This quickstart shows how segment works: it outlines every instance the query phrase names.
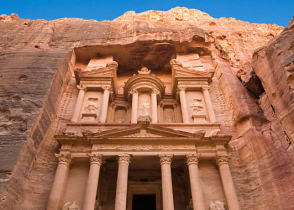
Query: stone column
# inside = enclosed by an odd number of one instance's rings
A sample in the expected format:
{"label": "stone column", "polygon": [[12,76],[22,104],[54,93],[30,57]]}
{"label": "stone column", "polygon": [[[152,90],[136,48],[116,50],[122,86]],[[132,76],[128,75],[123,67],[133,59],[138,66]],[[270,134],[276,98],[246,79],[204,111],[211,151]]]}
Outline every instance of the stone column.
{"label": "stone column", "polygon": [[172,155],[160,155],[161,172],[162,178],[162,187],[163,205],[163,210],[174,210],[173,190],[172,185],[171,167]]}
{"label": "stone column", "polygon": [[203,195],[200,182],[199,172],[198,163],[198,159],[197,155],[192,154],[186,156],[187,158],[187,163],[189,171],[190,182],[192,197],[193,205],[193,209],[196,210],[205,210],[205,207]]}
{"label": "stone column", "polygon": [[102,156],[97,154],[89,154],[90,160],[90,167],[87,184],[86,191],[83,204],[83,210],[94,210],[95,206],[96,197],[98,185],[99,178],[100,168],[102,164]]}
{"label": "stone column", "polygon": [[86,88],[81,86],[77,86],[77,87],[79,90],[79,92],[75,107],[74,112],[71,119],[72,122],[76,122],[78,121],[81,110],[83,103],[84,98],[86,90]]}
{"label": "stone column", "polygon": [[189,123],[189,117],[187,107],[186,96],[185,92],[185,88],[181,88],[183,87],[179,88],[180,101],[181,105],[181,109],[182,113],[183,123]]}
{"label": "stone column", "polygon": [[136,91],[132,91],[132,110],[131,123],[137,123],[137,119],[138,105],[138,92]]}
{"label": "stone column", "polygon": [[158,121],[157,116],[158,118],[157,107],[157,91],[155,90],[153,90],[151,94],[152,111],[152,123],[157,123]]}
{"label": "stone column", "polygon": [[104,91],[103,98],[102,107],[100,117],[100,121],[101,123],[105,123],[106,121],[107,114],[108,110],[108,105],[110,93],[110,88],[112,87],[108,86],[104,86],[106,87],[103,87]]}
{"label": "stone column", "polygon": [[117,182],[116,193],[115,206],[115,210],[126,210],[127,193],[128,175],[128,168],[130,160],[130,155],[126,154],[124,155],[120,155],[118,159],[118,165],[119,163],[118,170]]}
{"label": "stone column", "polygon": [[234,186],[234,185],[230,170],[228,163],[228,157],[226,156],[217,156],[216,159],[217,163],[219,167],[220,174],[223,186],[226,199],[228,204],[229,210],[240,210],[239,202],[237,196]]}
{"label": "stone column", "polygon": [[59,154],[55,154],[58,159],[59,160],[55,175],[54,181],[53,183],[49,197],[48,203],[47,210],[59,210],[61,204],[60,204],[66,183],[68,175],[70,160],[71,162],[71,155],[68,153],[65,154],[63,153]]}
{"label": "stone column", "polygon": [[202,87],[203,91],[204,98],[208,112],[209,118],[211,123],[217,122],[216,121],[215,115],[211,101],[210,95],[209,92],[209,87]]}

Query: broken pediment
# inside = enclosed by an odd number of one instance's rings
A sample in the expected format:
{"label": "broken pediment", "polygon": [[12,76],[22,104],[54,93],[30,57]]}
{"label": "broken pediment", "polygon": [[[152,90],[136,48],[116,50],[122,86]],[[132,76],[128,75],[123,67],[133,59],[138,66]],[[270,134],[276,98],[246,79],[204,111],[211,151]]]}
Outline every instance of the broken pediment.
{"label": "broken pediment", "polygon": [[200,77],[204,77],[211,78],[212,74],[213,73],[209,71],[199,70],[198,70],[194,68],[188,68],[182,65],[182,63],[175,59],[172,59],[170,63],[171,65],[173,78],[180,77],[193,77],[191,78]]}
{"label": "broken pediment", "polygon": [[77,68],[74,73],[75,73],[76,81],[77,84],[80,84],[80,81],[88,81],[100,79],[107,79],[107,78],[116,80],[117,76],[118,63],[115,60],[114,62],[112,57],[108,57],[110,58],[95,58],[91,59],[86,69],[83,69]]}

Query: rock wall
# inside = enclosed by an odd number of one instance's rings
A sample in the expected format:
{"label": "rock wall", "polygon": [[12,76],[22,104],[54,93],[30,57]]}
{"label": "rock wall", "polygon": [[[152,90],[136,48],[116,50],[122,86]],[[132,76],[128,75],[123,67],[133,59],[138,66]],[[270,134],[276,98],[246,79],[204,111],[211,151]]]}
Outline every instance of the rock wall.
{"label": "rock wall", "polygon": [[[278,37],[283,28],[275,25],[251,24],[231,18],[215,19],[198,10],[189,10],[185,8],[176,8],[166,12],[150,11],[138,14],[130,11],[114,21],[97,21],[77,19],[61,19],[52,21],[19,19],[16,15],[0,17],[0,100],[0,209],[27,209],[38,210],[45,209],[56,166],[54,155],[58,148],[53,136],[56,131],[58,112],[62,112],[62,104],[61,97],[73,75],[73,67],[75,59],[75,52],[84,49],[98,46],[103,47],[131,46],[130,56],[135,56],[141,53],[145,46],[154,41],[177,43],[181,44],[199,42],[209,49],[214,59],[214,65],[216,69],[215,78],[220,87],[227,106],[232,108],[228,112],[234,125],[232,141],[230,145],[232,157],[230,163],[242,209],[266,210],[294,209],[292,188],[289,184],[293,178],[293,153],[292,144],[294,132],[293,113],[293,75],[294,25],[293,20]],[[261,48],[267,44],[274,37],[267,47]],[[254,53],[251,66],[251,57]]]}

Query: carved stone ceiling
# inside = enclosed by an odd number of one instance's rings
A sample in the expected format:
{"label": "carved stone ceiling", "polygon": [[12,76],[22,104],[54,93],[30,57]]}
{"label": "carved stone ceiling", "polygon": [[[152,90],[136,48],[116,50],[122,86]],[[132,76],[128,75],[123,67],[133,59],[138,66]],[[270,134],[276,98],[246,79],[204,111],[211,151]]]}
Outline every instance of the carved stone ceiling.
{"label": "carved stone ceiling", "polygon": [[207,43],[200,43],[196,41],[179,43],[180,42],[163,41],[159,42],[159,41],[139,41],[134,43],[126,45],[95,46],[89,46],[77,48],[75,50],[77,62],[87,65],[90,59],[94,57],[98,57],[113,56],[114,60],[118,62],[119,65],[118,70],[118,74],[129,74],[136,73],[138,69],[144,66],[154,71],[160,70],[160,72],[165,72],[170,70],[169,61],[174,58],[177,53],[197,53],[201,56],[202,55],[207,55],[210,53],[207,47],[202,47]]}

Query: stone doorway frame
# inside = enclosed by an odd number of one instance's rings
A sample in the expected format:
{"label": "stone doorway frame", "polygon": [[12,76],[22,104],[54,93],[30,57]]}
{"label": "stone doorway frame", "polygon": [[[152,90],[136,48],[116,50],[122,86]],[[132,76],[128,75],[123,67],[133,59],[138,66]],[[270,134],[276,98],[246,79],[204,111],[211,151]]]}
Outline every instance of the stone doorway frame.
{"label": "stone doorway frame", "polygon": [[161,182],[143,182],[133,181],[129,181],[128,185],[127,204],[127,210],[132,210],[132,203],[133,195],[146,194],[155,194],[156,196],[156,210],[162,210],[162,207]]}

